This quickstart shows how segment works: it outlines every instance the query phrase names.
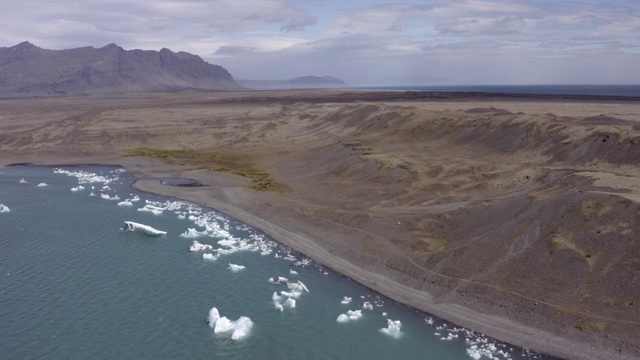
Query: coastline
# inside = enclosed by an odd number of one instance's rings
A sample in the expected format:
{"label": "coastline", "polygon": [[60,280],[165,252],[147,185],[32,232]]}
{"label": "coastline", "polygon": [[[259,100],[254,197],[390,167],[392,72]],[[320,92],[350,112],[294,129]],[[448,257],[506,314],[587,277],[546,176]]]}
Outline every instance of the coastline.
{"label": "coastline", "polygon": [[[139,178],[135,189],[182,199],[216,209],[265,232],[275,240],[396,301],[489,336],[546,354],[569,359],[640,359],[640,340],[634,337],[640,329],[633,266],[638,249],[632,231],[640,226],[640,171],[636,167],[640,129],[636,126],[640,100],[452,94],[405,92],[284,91],[244,94],[156,94],[109,100],[82,98],[1,100],[5,106],[0,112],[0,167],[16,163],[51,166],[100,164],[121,166]],[[231,156],[259,169],[268,181],[286,185],[283,191],[254,191],[255,180],[241,168],[211,171],[207,164],[183,164],[171,159],[171,151],[186,152],[191,158]],[[158,179],[190,178],[203,186],[185,187],[162,185]],[[157,157],[125,156],[130,150],[155,148]]]}
{"label": "coastline", "polygon": [[[340,274],[398,302],[455,324],[511,344],[559,358],[592,360],[607,359],[629,359],[625,356],[617,357],[608,350],[595,348],[590,344],[565,338],[528,326],[498,315],[478,312],[459,304],[436,302],[432,294],[402,284],[379,273],[359,267],[347,258],[339,256],[319,244],[317,238],[336,235],[326,228],[302,228],[293,223],[281,225],[271,222],[258,214],[255,210],[256,200],[250,195],[264,195],[259,193],[248,194],[236,183],[238,179],[230,179],[227,174],[218,174],[163,164],[151,159],[139,158],[105,157],[84,157],[76,159],[72,157],[58,157],[31,159],[27,158],[14,159],[0,159],[0,168],[15,165],[42,166],[77,166],[100,165],[122,167],[143,180],[136,180],[132,186],[137,190],[196,203],[221,212],[260,230],[278,242],[297,251]],[[178,178],[185,177],[200,182],[202,186],[186,187],[161,184],[163,178]],[[244,199],[240,202],[229,202],[231,197]],[[238,197],[238,191],[246,193]]]}

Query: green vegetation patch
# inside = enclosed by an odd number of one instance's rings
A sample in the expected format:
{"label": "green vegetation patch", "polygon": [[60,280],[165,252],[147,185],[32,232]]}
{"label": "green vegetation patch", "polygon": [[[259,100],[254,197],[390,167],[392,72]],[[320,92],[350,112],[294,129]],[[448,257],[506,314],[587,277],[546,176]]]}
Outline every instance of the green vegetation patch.
{"label": "green vegetation patch", "polygon": [[224,171],[250,179],[253,183],[247,187],[257,191],[270,191],[283,192],[287,190],[286,186],[275,181],[270,177],[268,173],[254,165],[250,160],[248,156],[235,154],[228,152],[202,152],[194,150],[169,150],[146,148],[139,148],[127,152],[124,156],[140,156],[159,159],[163,161],[171,164],[192,166],[213,171]]}

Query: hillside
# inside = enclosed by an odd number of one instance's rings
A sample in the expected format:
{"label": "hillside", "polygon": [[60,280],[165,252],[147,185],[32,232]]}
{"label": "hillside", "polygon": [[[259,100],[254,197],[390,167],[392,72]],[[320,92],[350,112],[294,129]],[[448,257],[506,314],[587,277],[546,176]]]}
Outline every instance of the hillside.
{"label": "hillside", "polygon": [[209,64],[197,56],[184,52],[175,53],[166,48],[159,51],[137,50],[126,50],[112,43],[102,48],[86,47],[63,50],[49,50],[40,48],[28,42],[24,42],[12,47],[0,48],[0,96],[31,96],[77,94],[113,92],[177,91],[186,89],[209,90],[236,90],[242,88],[234,80],[230,73],[221,66]]}

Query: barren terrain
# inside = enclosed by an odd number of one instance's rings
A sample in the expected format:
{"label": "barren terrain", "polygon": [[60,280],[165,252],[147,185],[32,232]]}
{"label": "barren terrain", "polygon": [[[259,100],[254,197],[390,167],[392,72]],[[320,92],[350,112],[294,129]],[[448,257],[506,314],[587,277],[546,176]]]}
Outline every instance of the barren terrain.
{"label": "barren terrain", "polygon": [[636,233],[640,227],[640,99],[428,93],[321,91],[285,91],[277,92],[149,94],[0,100],[0,166],[14,163],[55,164],[121,164],[140,176],[160,178],[182,176],[200,181],[202,187],[169,187],[154,179],[137,182],[137,188],[209,205],[259,228],[281,242],[394,299],[503,340],[557,356],[576,359],[640,359],[640,244]]}

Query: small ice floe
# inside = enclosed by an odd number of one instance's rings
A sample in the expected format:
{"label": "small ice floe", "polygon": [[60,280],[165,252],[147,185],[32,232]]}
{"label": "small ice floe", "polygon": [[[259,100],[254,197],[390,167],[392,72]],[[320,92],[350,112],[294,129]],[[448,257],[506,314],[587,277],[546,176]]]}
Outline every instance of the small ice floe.
{"label": "small ice floe", "polygon": [[432,325],[434,323],[434,319],[431,317],[425,317],[425,319],[424,319],[427,324]]}
{"label": "small ice floe", "polygon": [[401,335],[401,321],[399,320],[395,320],[387,319],[389,325],[385,328],[381,328],[380,331],[390,336],[395,338],[399,338]]}
{"label": "small ice floe", "polygon": [[214,333],[218,334],[231,333],[231,340],[239,340],[247,336],[253,326],[253,323],[249,317],[242,316],[236,320],[232,321],[225,317],[221,317],[217,308],[213,307],[210,311],[207,320],[210,327],[214,329]]}
{"label": "small ice floe", "polygon": [[129,200],[123,200],[125,201],[118,202],[117,205],[120,206],[133,206],[133,203]]}
{"label": "small ice floe", "polygon": [[220,240],[219,239],[218,244],[222,246],[231,247],[237,244],[237,240],[233,239],[226,239],[224,240]]}
{"label": "small ice floe", "polygon": [[138,208],[137,211],[146,212],[150,212],[155,215],[160,215],[164,212],[165,208],[163,207],[159,207],[152,204],[147,204],[141,208]]}
{"label": "small ice floe", "polygon": [[167,232],[159,230],[147,225],[137,223],[130,221],[125,221],[124,230],[131,232],[139,232],[151,236],[155,236],[166,235]]}
{"label": "small ice floe", "polygon": [[267,281],[272,284],[280,284],[287,283],[288,281],[288,279],[284,277],[278,277],[277,281],[276,279],[275,281],[273,277],[272,277]]}
{"label": "small ice floe", "polygon": [[236,272],[240,271],[246,268],[245,266],[241,265],[240,265],[229,263],[229,267],[228,267],[231,271]]}
{"label": "small ice floe", "polygon": [[337,317],[336,321],[340,323],[344,323],[346,322],[360,319],[362,316],[362,311],[360,310],[350,310],[345,314],[341,314]]}
{"label": "small ice floe", "polygon": [[383,312],[382,315],[384,317],[388,316],[387,315],[387,312]]}
{"label": "small ice floe", "polygon": [[288,282],[287,285],[288,289],[293,290],[297,292],[301,292],[303,291],[308,293],[309,291],[305,284],[300,281],[293,283],[292,282]]}
{"label": "small ice floe", "polygon": [[345,304],[345,305],[350,303],[352,301],[352,297],[350,297],[344,296],[343,301],[342,299],[341,304]]}
{"label": "small ice floe", "polygon": [[441,337],[440,340],[446,341],[450,341],[458,338],[458,335],[453,333],[448,333],[447,337]]}
{"label": "small ice floe", "polygon": [[28,182],[23,178],[18,182],[22,184],[24,184]]}
{"label": "small ice floe", "polygon": [[206,244],[202,244],[195,240],[194,240],[192,245],[190,246],[189,251],[194,252],[206,250],[212,250],[212,245]]}
{"label": "small ice floe", "polygon": [[92,192],[88,195],[91,196],[95,196],[95,194],[96,193]]}
{"label": "small ice floe", "polygon": [[369,302],[364,302],[362,308],[366,310],[373,310],[373,307],[371,303]]}
{"label": "small ice floe", "polygon": [[290,274],[292,275],[296,275],[299,274],[295,271],[291,269],[290,270]]}
{"label": "small ice floe", "polygon": [[85,189],[85,187],[80,185],[76,187],[72,187],[70,190],[73,192],[81,191]]}
{"label": "small ice floe", "polygon": [[188,228],[185,232],[179,235],[180,237],[187,238],[198,238],[203,236],[206,235],[206,231],[201,232],[194,228]]}
{"label": "small ice floe", "polygon": [[289,261],[293,261],[291,262],[298,260],[292,255],[290,254],[286,256],[285,255],[284,259]]}
{"label": "small ice floe", "polygon": [[3,204],[0,204],[0,213],[6,213],[10,212],[10,208],[7,206]]}
{"label": "small ice floe", "polygon": [[217,260],[218,256],[210,253],[205,253],[202,255],[203,259],[208,260]]}
{"label": "small ice floe", "polygon": [[48,184],[43,182],[42,182],[38,184],[37,183],[37,187],[44,187],[48,186]]}

